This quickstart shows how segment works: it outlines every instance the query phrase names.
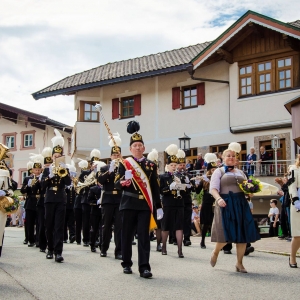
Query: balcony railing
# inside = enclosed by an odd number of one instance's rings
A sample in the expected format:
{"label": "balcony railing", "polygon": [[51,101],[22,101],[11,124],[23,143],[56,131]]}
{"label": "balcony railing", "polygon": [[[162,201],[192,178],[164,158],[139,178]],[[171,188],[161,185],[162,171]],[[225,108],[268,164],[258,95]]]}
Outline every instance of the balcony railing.
{"label": "balcony railing", "polygon": [[[246,161],[240,161],[239,165],[239,169],[243,171],[249,175],[258,176],[284,176],[287,172],[289,165],[295,163],[291,160],[277,160],[276,165],[274,159],[269,161],[260,163],[258,162],[254,162],[251,164]],[[200,175],[204,174],[207,170],[192,170],[190,173],[193,175]],[[277,164],[277,174],[276,171],[276,166]]]}

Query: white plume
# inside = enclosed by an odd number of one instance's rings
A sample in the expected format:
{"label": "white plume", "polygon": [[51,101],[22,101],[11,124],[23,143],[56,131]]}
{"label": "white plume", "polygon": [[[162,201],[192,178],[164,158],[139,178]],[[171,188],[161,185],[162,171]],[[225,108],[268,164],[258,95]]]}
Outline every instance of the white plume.
{"label": "white plume", "polygon": [[214,162],[216,162],[218,158],[217,157],[214,153],[206,153],[204,157],[205,162],[209,163]]}
{"label": "white plume", "polygon": [[79,158],[77,159],[81,161],[78,162],[78,166],[82,169],[83,168],[87,168],[88,166],[88,162],[89,161],[85,160]]}
{"label": "white plume", "polygon": [[74,165],[70,164],[66,164],[66,166],[69,170],[69,172],[77,173],[76,172],[76,167]]}
{"label": "white plume", "polygon": [[[121,135],[117,132],[118,133],[113,133],[113,137],[115,141],[116,145],[120,147],[122,142],[120,136]],[[110,139],[109,144],[110,147],[114,147],[115,146],[113,141],[110,136],[108,138]]]}
{"label": "white plume", "polygon": [[99,160],[101,156],[101,152],[97,149],[93,149],[90,154],[90,158],[95,157],[99,158]]}
{"label": "white plume", "polygon": [[179,149],[176,155],[178,159],[179,158],[185,158],[186,154],[185,153],[182,149]]}
{"label": "white plume", "polygon": [[38,163],[43,164],[44,162],[44,156],[40,154],[36,154],[30,153],[31,154],[30,159],[31,160],[35,163]]}
{"label": "white plume", "polygon": [[52,151],[51,147],[45,147],[42,151],[42,155],[45,157],[52,157]]}
{"label": "white plume", "polygon": [[229,144],[228,149],[233,151],[237,153],[239,153],[241,150],[241,146],[240,144],[236,142],[233,142]]}
{"label": "white plume", "polygon": [[148,154],[147,158],[152,161],[158,161],[158,151],[156,149],[152,149],[152,151]]}
{"label": "white plume", "polygon": [[33,165],[33,161],[29,161],[28,163],[27,161],[27,170],[32,169]]}
{"label": "white plume", "polygon": [[51,139],[51,141],[53,145],[53,147],[58,146],[58,145],[62,147],[64,146],[64,139],[61,134],[57,129],[54,129],[55,136]]}
{"label": "white plume", "polygon": [[165,151],[169,156],[174,155],[176,155],[178,151],[178,149],[177,145],[173,144],[169,145],[165,150]]}
{"label": "white plume", "polygon": [[100,161],[94,161],[93,164],[96,165],[97,165],[97,172],[99,172],[102,167],[106,166],[106,164],[104,162]]}

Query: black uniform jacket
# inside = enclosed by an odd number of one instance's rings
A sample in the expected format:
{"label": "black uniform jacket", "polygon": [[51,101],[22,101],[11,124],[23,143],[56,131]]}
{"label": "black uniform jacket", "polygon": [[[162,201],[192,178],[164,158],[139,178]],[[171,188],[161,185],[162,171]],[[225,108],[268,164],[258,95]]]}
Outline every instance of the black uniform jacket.
{"label": "black uniform jacket", "polygon": [[88,201],[91,206],[91,215],[101,215],[101,209],[98,204],[97,206],[97,201],[100,199],[101,195],[101,188],[97,185],[92,187],[89,189],[88,198],[87,196]]}
{"label": "black uniform jacket", "polygon": [[67,186],[71,185],[71,180],[68,169],[67,170],[68,174],[64,177],[61,177],[56,174],[51,178],[49,178],[49,168],[45,168],[43,172],[43,173],[41,181],[42,188],[46,190],[45,199],[45,203],[52,202],[62,202],[66,203],[67,199],[65,190],[65,186]]}
{"label": "black uniform jacket", "polygon": [[73,210],[74,208],[74,204],[76,195],[75,190],[73,185],[69,186],[65,189],[67,197],[66,209],[69,210]]}
{"label": "black uniform jacket", "polygon": [[[115,179],[116,180],[115,185],[118,190],[123,190],[123,194],[121,200],[120,206],[120,210],[124,210],[128,209],[133,210],[148,210],[150,209],[147,202],[144,198],[142,193],[138,187],[138,185],[132,180],[131,184],[127,187],[121,185],[120,181],[125,180],[125,169],[124,165],[120,162],[118,172]],[[153,206],[156,206],[157,209],[162,207],[161,206],[159,194],[159,185],[157,173],[157,167],[155,163],[145,158],[142,162],[138,162],[144,172],[148,178],[150,184],[150,188],[152,193]]]}
{"label": "black uniform jacket", "polygon": [[123,192],[115,188],[115,183],[114,185],[116,175],[117,173],[117,168],[115,168],[114,172],[109,173],[108,171],[110,166],[106,165],[100,169],[100,172],[98,172],[97,177],[98,182],[102,185],[102,193],[103,193],[101,206],[102,205],[111,204],[120,204],[121,197]]}
{"label": "black uniform jacket", "polygon": [[160,175],[160,192],[162,195],[162,201],[163,207],[183,207],[184,205],[184,201],[180,193],[179,197],[178,194],[176,190],[171,190],[170,187],[171,184],[174,180],[174,175],[168,172],[165,173]]}
{"label": "black uniform jacket", "polygon": [[[88,198],[89,189],[95,184],[91,185],[81,189],[81,204],[89,204],[87,197]],[[92,171],[93,170],[83,170],[80,175],[79,177],[79,181],[83,183],[84,183],[86,177],[89,176]]]}
{"label": "black uniform jacket", "polygon": [[31,187],[32,191],[32,194],[36,196],[35,197],[37,201],[37,206],[44,207],[45,191],[42,187],[41,182],[38,180],[36,180],[34,184],[33,183]]}
{"label": "black uniform jacket", "polygon": [[192,202],[191,192],[195,192],[194,181],[190,181],[189,183],[186,183],[186,177],[190,178],[189,179],[189,180],[193,177],[186,172],[176,172],[175,175],[176,177],[180,178],[181,182],[181,183],[185,184],[189,184],[192,186],[189,188],[184,189],[186,190],[181,190],[180,193],[184,201],[184,204],[189,206],[193,203]]}
{"label": "black uniform jacket", "polygon": [[[32,174],[31,176],[25,177],[21,188],[21,193],[26,196],[26,201],[24,207],[25,209],[32,210],[36,210],[37,203],[38,201],[39,195],[38,191],[36,189],[32,189],[32,183],[29,187],[28,184],[29,180],[33,181],[34,177]],[[38,184],[38,179],[34,182]],[[37,194],[37,192],[38,193],[38,197]]]}

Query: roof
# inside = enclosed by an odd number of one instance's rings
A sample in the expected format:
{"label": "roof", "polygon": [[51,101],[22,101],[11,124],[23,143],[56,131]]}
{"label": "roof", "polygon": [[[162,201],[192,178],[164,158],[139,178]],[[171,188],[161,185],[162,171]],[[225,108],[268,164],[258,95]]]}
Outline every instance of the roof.
{"label": "roof", "polygon": [[300,103],[300,95],[297,96],[291,99],[284,104],[285,108],[287,109],[290,114],[292,114],[292,106],[296,104]]}
{"label": "roof", "polygon": [[5,116],[6,111],[7,112],[18,115],[19,114],[26,116],[31,124],[31,125],[42,129],[47,125],[58,129],[64,131],[68,133],[72,132],[73,127],[70,126],[59,122],[42,115],[37,114],[15,107],[2,103],[0,103],[0,111],[3,115],[3,117],[16,122],[17,120],[14,116],[9,114]]}
{"label": "roof", "polygon": [[271,29],[285,34],[295,38],[300,39],[300,20],[288,23],[284,23],[275,19],[265,16],[249,10],[232,25],[225,31],[207,47],[200,52],[192,61],[195,70],[197,68],[202,64],[222,47],[226,43],[235,35],[243,29],[246,25],[250,23],[254,23]]}
{"label": "roof", "polygon": [[188,66],[191,66],[191,60],[200,52],[210,44],[210,42],[203,43],[182,48],[141,57],[140,57],[106,64],[65,78],[39,91],[32,94],[35,100],[39,99],[62,94],[71,93],[80,90],[115,83],[138,79],[186,70]]}

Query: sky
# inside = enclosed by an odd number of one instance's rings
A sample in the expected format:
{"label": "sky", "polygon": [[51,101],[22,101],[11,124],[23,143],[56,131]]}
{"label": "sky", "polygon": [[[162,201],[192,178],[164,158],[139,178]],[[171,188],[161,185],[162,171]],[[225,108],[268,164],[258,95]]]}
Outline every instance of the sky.
{"label": "sky", "polygon": [[31,94],[48,86],[68,76],[108,63],[165,51],[214,40],[248,10],[252,10],[284,22],[289,22],[300,19],[300,0],[230,0],[97,0],[0,0],[0,102],[4,103],[37,113],[71,126],[76,123],[76,112],[74,108],[74,96],[56,96],[38,100],[34,100]]}

